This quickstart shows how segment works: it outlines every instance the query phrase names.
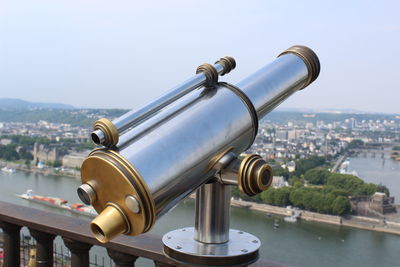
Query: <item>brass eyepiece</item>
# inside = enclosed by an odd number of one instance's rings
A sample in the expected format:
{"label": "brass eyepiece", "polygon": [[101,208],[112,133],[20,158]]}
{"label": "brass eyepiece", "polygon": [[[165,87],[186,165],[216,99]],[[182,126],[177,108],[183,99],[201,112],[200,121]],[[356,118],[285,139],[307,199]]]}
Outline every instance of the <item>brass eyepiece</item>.
{"label": "brass eyepiece", "polygon": [[272,182],[273,176],[272,169],[259,155],[251,154],[243,159],[240,166],[238,174],[238,184],[241,191],[247,195],[252,196],[262,192],[268,189]]}
{"label": "brass eyepiece", "polygon": [[77,192],[79,197],[83,203],[87,205],[91,205],[96,201],[97,197],[96,193],[92,186],[90,184],[86,183],[85,183],[78,187]]}
{"label": "brass eyepiece", "polygon": [[105,243],[119,235],[130,231],[130,226],[128,221],[125,215],[121,209],[115,204],[109,203],[106,207],[90,224],[90,228],[93,234],[98,241],[102,243]]}
{"label": "brass eyepiece", "polygon": [[100,144],[109,147],[113,146],[117,144],[119,140],[119,134],[117,129],[113,123],[107,118],[103,118],[98,120],[94,123],[93,130],[94,130],[91,135],[93,142],[99,145]]}

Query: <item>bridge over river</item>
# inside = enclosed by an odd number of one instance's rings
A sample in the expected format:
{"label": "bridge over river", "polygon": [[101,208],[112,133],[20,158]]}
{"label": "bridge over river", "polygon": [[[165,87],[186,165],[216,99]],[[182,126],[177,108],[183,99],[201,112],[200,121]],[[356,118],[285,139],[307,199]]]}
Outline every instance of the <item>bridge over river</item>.
{"label": "bridge over river", "polygon": [[398,150],[385,149],[369,148],[359,148],[355,149],[351,149],[348,151],[352,152],[361,153],[391,153],[389,154],[395,153],[399,153],[400,155],[400,151]]}

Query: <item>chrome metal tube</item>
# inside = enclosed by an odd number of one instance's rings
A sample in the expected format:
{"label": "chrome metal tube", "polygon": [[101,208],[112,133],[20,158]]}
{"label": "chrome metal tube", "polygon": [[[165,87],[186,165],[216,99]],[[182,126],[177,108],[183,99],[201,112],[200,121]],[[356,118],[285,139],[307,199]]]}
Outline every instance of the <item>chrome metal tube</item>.
{"label": "chrome metal tube", "polygon": [[277,58],[275,61],[265,66],[236,85],[238,87],[242,89],[251,100],[258,114],[259,118],[263,117],[278,105],[285,99],[302,87],[308,78],[308,72],[307,67],[301,58],[292,54],[288,54]]}
{"label": "chrome metal tube", "polygon": [[219,174],[219,182],[226,185],[238,185],[238,175],[240,167],[242,161],[239,159],[234,159],[234,160],[230,162],[230,164],[221,170]]}
{"label": "chrome metal tube", "polygon": [[318,58],[313,51],[306,47],[302,46],[294,46],[283,52],[276,60],[260,69],[237,84],[235,85],[243,90],[250,99],[254,106],[260,119],[263,117],[293,93],[307,86],[318,77],[320,69]]}
{"label": "chrome metal tube", "polygon": [[[297,46],[289,49],[271,63],[237,85],[239,88],[223,83],[218,84],[215,88],[202,88],[192,91],[153,114],[137,130],[131,129],[123,135],[130,137],[119,145],[108,148],[94,150],[84,162],[81,169],[82,182],[88,184],[94,190],[92,204],[99,214],[108,207],[109,212],[121,221],[116,230],[125,229],[125,234],[135,235],[148,231],[157,219],[177,204],[181,200],[207,182],[210,177],[214,177],[217,171],[216,165],[221,164],[224,156],[228,153],[238,155],[251,146],[257,132],[258,120],[294,92],[305,87],[317,77],[319,72],[319,61],[310,49]],[[256,193],[258,187],[268,186],[270,172],[262,161],[250,158],[248,164],[251,168],[243,168],[244,185],[250,193]],[[143,115],[153,108],[162,106],[167,97],[143,109]],[[133,210],[125,201],[127,196],[135,198],[139,206]],[[101,126],[115,134],[115,129],[109,127],[106,120]],[[82,190],[84,200],[90,199],[88,190]],[[225,181],[233,185],[235,181]],[[246,179],[253,176],[258,179]],[[98,225],[101,229],[102,221]]]}
{"label": "chrome metal tube", "polygon": [[[155,202],[157,217],[161,216],[215,173],[207,168],[212,158],[225,149],[231,146],[234,154],[238,155],[252,144],[255,125],[248,107],[241,97],[223,85],[212,90],[206,89],[193,91],[147,121],[137,129],[133,128],[126,133],[127,139],[121,138],[121,142],[115,148],[121,156],[131,163],[144,179]],[[254,82],[247,81],[238,84],[254,105],[260,119],[268,111],[304,85],[309,75],[306,63],[296,54],[286,54],[277,58],[273,62],[252,75]]]}
{"label": "chrome metal tube", "polygon": [[194,239],[203,243],[215,244],[224,243],[229,240],[229,221],[230,199],[230,187],[224,185],[217,182],[213,182],[202,185],[196,192],[196,207],[195,230],[195,234]]}
{"label": "chrome metal tube", "polygon": [[126,146],[133,142],[135,139],[139,138],[170,118],[174,116],[174,114],[184,111],[188,107],[199,99],[203,95],[198,93],[197,97],[192,97],[187,95],[175,101],[173,105],[170,105],[164,108],[163,111],[149,118],[138,125],[127,131],[122,135],[120,137],[118,142],[116,146],[118,149],[122,149]]}
{"label": "chrome metal tube", "polygon": [[[163,95],[138,110],[132,110],[113,120],[112,123],[115,127],[119,135],[121,135],[128,129],[136,126],[147,119],[153,116],[158,112],[175,101],[197,88],[203,86],[207,81],[207,76],[204,72],[200,72],[179,85],[175,87]],[[232,68],[236,67],[233,58],[228,59],[233,61],[232,65],[228,66],[225,65],[219,61],[213,65],[218,75],[223,75],[229,72]],[[104,144],[106,137],[104,133],[99,129],[95,129],[92,134],[92,139],[97,144]]]}
{"label": "chrome metal tube", "polygon": [[[175,113],[167,119],[155,125],[144,134],[138,137],[122,147],[115,147],[120,155],[132,164],[145,181],[155,202],[157,217],[163,214],[207,180],[215,171],[208,167],[213,158],[225,149],[232,148],[232,153],[239,154],[253,143],[254,129],[252,117],[244,101],[230,90],[222,85],[213,90],[195,90],[181,101],[188,104],[181,110]],[[154,120],[163,115],[158,113]],[[172,105],[183,105],[179,102]]]}
{"label": "chrome metal tube", "polygon": [[206,79],[206,75],[203,73],[199,73],[169,91],[155,100],[151,102],[145,106],[137,110],[132,110],[126,113],[120,117],[112,121],[115,126],[120,134],[124,132],[125,130],[138,124],[173,102],[205,83]]}

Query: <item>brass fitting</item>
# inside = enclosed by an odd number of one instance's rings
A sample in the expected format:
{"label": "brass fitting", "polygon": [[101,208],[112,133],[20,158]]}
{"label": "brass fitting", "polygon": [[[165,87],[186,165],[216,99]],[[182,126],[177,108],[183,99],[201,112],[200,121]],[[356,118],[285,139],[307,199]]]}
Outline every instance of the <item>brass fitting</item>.
{"label": "brass fitting", "polygon": [[104,243],[121,234],[135,236],[149,231],[155,222],[155,203],[149,190],[143,179],[133,166],[126,161],[122,156],[113,150],[105,149],[96,149],[90,153],[88,157],[83,163],[81,169],[81,177],[83,185],[90,185],[90,187],[85,186],[80,188],[80,195],[84,200],[89,199],[91,204],[99,214],[90,224],[90,229],[98,241]]}
{"label": "brass fitting", "polygon": [[199,66],[196,71],[196,74],[202,73],[206,76],[206,80],[205,87],[213,87],[217,84],[218,80],[218,73],[214,66],[210,64],[206,63]]}
{"label": "brass fitting", "polygon": [[301,89],[303,89],[313,82],[315,80],[316,80],[319,75],[320,71],[320,63],[318,57],[314,52],[314,51],[309,48],[305,46],[300,45],[296,45],[289,48],[280,54],[279,53],[278,57],[289,53],[294,54],[298,56],[303,60],[307,67],[308,71],[308,78],[306,82],[304,84]]}
{"label": "brass fitting", "polygon": [[236,67],[236,62],[234,58],[229,56],[226,56],[215,62],[216,64],[220,64],[224,66],[224,70],[223,71],[220,75],[222,76],[228,73]]}
{"label": "brass fitting", "polygon": [[99,242],[105,243],[117,236],[121,234],[126,233],[130,231],[130,226],[127,218],[122,210],[116,204],[112,203],[108,203],[106,207],[90,224],[90,228],[93,234]]}
{"label": "brass fitting", "polygon": [[104,134],[104,142],[100,142],[95,134],[95,133],[96,132],[92,133],[92,137],[93,141],[97,144],[101,144],[107,147],[109,147],[113,146],[117,144],[119,140],[119,136],[117,128],[115,126],[109,119],[105,118],[101,118],[94,123],[93,127],[94,131],[99,130]]}
{"label": "brass fitting", "polygon": [[241,191],[249,196],[253,196],[266,190],[270,187],[273,177],[272,168],[258,155],[250,154],[243,159],[239,168],[238,177],[238,184]]}

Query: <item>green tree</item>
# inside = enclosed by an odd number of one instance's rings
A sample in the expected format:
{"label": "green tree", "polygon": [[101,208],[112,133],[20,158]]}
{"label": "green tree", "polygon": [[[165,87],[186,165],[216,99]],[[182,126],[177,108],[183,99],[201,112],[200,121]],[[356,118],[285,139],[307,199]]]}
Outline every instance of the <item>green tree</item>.
{"label": "green tree", "polygon": [[276,176],[282,176],[286,179],[289,179],[290,175],[290,173],[287,168],[284,168],[280,167],[273,170],[273,175]]}
{"label": "green tree", "polygon": [[319,168],[314,168],[309,170],[305,172],[304,177],[308,182],[312,184],[321,185],[325,184],[330,174],[331,174],[327,169],[318,167]]}
{"label": "green tree", "polygon": [[356,139],[354,140],[353,140],[349,143],[348,148],[349,149],[362,148],[364,146],[364,142],[362,140]]}
{"label": "green tree", "polygon": [[328,214],[332,214],[332,210],[333,202],[335,201],[336,197],[335,195],[331,193],[326,193],[328,194],[324,194],[324,196],[321,202],[321,208],[320,212]]}
{"label": "green tree", "polygon": [[308,210],[314,210],[314,204],[313,199],[315,195],[314,191],[308,190],[304,193],[302,201],[304,208]]}
{"label": "green tree", "polygon": [[18,153],[19,153],[19,157],[22,159],[29,160],[33,160],[33,156],[32,153],[28,152],[26,147],[24,147],[20,149]]}
{"label": "green tree", "polygon": [[303,186],[303,180],[295,176],[294,176],[289,179],[289,183],[290,185],[295,187],[299,187]]}
{"label": "green tree", "polygon": [[52,166],[54,167],[58,167],[62,166],[62,161],[60,160],[55,160],[54,162],[53,160]]}
{"label": "green tree", "polygon": [[[251,197],[245,194],[240,191],[239,187],[235,186],[232,186],[231,191],[231,195],[236,198],[239,198],[243,200],[248,201],[261,202],[261,198],[260,194]],[[76,169],[79,170],[80,170],[80,168]]]}
{"label": "green tree", "polygon": [[382,184],[381,183],[377,185],[377,192],[381,192],[387,194],[385,195],[390,196],[390,192],[388,188]]}
{"label": "green tree", "polygon": [[374,184],[367,184],[365,183],[360,185],[354,190],[353,195],[356,196],[368,196],[372,195],[376,192],[378,191],[378,187]]}
{"label": "green tree", "polygon": [[345,196],[345,197],[349,196],[349,194],[346,190],[340,189],[337,188],[331,185],[325,185],[323,189],[323,193],[326,194],[332,193],[335,197],[340,196]]}
{"label": "green tree", "polygon": [[274,205],[274,201],[276,189],[275,188],[271,188],[267,190],[262,192],[261,195],[261,200],[265,203],[272,205]]}
{"label": "green tree", "polygon": [[286,206],[290,204],[289,196],[291,190],[287,187],[282,187],[284,188],[279,188],[275,190],[275,192],[273,196],[273,204],[279,206]]}
{"label": "green tree", "polygon": [[27,159],[26,158],[25,162],[24,162],[27,169],[30,169],[31,165],[31,161]]}
{"label": "green tree", "polygon": [[304,174],[307,170],[315,168],[323,165],[324,163],[325,165],[326,159],[323,157],[313,156],[307,159],[301,159],[296,162],[296,169],[294,173],[295,175],[299,177]]}
{"label": "green tree", "polygon": [[305,190],[301,188],[296,189],[292,190],[289,196],[289,199],[291,203],[295,206],[300,208],[304,208],[303,201],[303,197],[305,193]]}
{"label": "green tree", "polygon": [[235,198],[240,198],[240,188],[239,190],[238,186],[232,186],[231,189],[231,196]]}
{"label": "green tree", "polygon": [[348,214],[351,210],[351,206],[350,201],[346,198],[342,196],[338,196],[333,202],[332,207],[332,211],[334,214],[341,215]]}
{"label": "green tree", "polygon": [[330,185],[335,187],[341,189],[345,190],[347,193],[353,195],[354,192],[357,188],[358,187],[364,183],[362,180],[355,176],[346,174],[333,173],[328,177],[327,181],[327,185]]}
{"label": "green tree", "polygon": [[0,145],[0,158],[2,158],[8,161],[18,160],[20,159],[20,155],[17,153],[16,149],[16,145],[12,144],[4,146],[5,145]]}

